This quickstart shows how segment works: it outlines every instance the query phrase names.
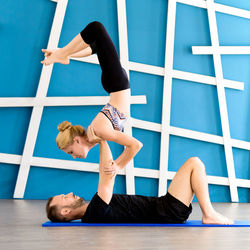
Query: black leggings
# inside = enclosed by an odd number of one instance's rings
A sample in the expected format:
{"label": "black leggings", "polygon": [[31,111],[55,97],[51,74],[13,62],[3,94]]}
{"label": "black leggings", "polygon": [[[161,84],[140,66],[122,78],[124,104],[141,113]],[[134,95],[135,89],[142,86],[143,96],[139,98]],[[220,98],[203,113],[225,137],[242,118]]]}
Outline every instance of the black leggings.
{"label": "black leggings", "polygon": [[92,49],[92,53],[96,53],[102,70],[102,75],[101,79],[103,87],[108,93],[110,93],[130,88],[129,81],[126,72],[122,67],[117,53],[113,43],[104,26],[99,22],[95,21],[88,24],[80,33],[81,36],[84,41],[85,42],[90,45],[91,49]]}

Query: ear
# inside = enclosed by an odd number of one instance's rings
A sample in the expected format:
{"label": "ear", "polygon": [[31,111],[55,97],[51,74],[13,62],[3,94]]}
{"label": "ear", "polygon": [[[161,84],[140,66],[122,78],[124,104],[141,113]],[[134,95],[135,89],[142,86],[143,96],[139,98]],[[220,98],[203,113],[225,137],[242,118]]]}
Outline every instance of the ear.
{"label": "ear", "polygon": [[61,213],[62,216],[66,216],[70,214],[72,210],[71,208],[67,207],[63,208],[62,208],[60,213]]}
{"label": "ear", "polygon": [[73,140],[77,143],[80,144],[81,140],[80,136],[75,136]]}

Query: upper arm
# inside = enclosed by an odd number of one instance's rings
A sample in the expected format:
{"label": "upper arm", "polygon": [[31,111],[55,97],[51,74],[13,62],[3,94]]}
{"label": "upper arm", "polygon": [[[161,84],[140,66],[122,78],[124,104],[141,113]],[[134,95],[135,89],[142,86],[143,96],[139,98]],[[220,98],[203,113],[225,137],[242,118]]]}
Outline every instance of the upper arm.
{"label": "upper arm", "polygon": [[107,204],[109,204],[112,198],[113,194],[113,187],[112,189],[107,186],[103,186],[99,185],[98,188],[98,194],[101,199]]}
{"label": "upper arm", "polygon": [[138,140],[131,136],[119,131],[115,130],[114,129],[110,121],[101,113],[100,112],[92,122],[90,126],[93,130],[95,135],[99,137],[104,140],[111,141],[115,142],[121,145],[129,147],[130,146],[136,146],[141,143]]}
{"label": "upper arm", "polygon": [[115,130],[112,128],[101,128],[103,129],[99,129],[95,130],[96,135],[101,138],[108,141],[112,141],[127,147],[136,145],[140,143],[138,140],[131,136],[122,132]]}

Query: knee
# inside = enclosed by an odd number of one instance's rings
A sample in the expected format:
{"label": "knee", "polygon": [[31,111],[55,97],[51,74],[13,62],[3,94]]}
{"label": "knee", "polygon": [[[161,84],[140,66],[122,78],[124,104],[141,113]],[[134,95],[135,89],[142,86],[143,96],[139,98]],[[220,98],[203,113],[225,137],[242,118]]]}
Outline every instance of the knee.
{"label": "knee", "polygon": [[97,21],[92,21],[94,22],[89,23],[89,26],[92,26],[92,28],[99,31],[104,29],[104,27],[102,23]]}
{"label": "knee", "polygon": [[187,160],[189,166],[193,169],[201,168],[205,170],[205,167],[203,163],[200,159],[199,157],[192,157]]}

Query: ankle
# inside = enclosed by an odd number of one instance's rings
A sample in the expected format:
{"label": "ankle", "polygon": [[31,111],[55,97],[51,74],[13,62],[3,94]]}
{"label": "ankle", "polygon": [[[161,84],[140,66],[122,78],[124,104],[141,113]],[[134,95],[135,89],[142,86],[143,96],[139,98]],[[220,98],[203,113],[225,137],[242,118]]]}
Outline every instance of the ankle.
{"label": "ankle", "polygon": [[63,57],[67,57],[71,55],[71,54],[66,47],[62,47],[64,48],[59,49],[60,53],[60,56]]}
{"label": "ankle", "polygon": [[202,213],[203,217],[208,218],[213,217],[215,213],[215,210],[213,208],[209,208],[207,209],[202,211]]}

